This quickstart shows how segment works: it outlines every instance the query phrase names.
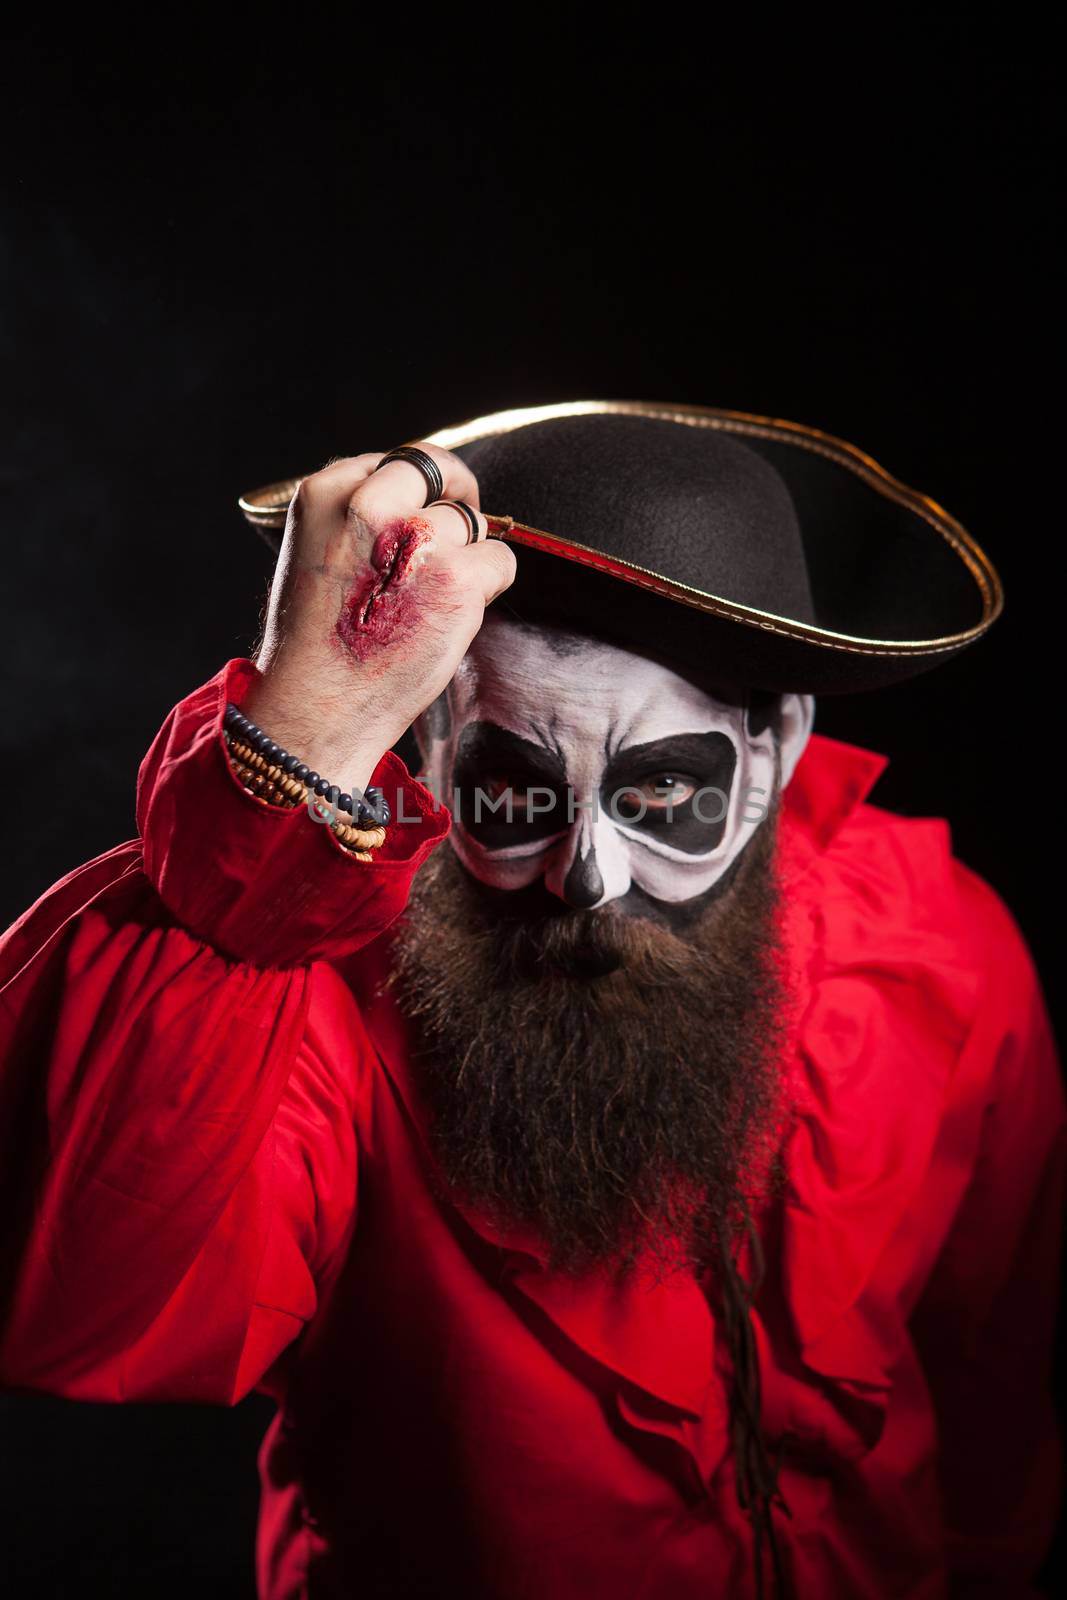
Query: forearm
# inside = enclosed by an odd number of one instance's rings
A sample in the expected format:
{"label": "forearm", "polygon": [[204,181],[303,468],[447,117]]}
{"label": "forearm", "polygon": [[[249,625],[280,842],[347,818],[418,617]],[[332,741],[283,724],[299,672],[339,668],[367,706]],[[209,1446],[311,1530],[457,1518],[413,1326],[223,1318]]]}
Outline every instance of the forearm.
{"label": "forearm", "polygon": [[[122,1360],[158,1318],[196,1261],[221,1214],[261,1149],[300,1045],[307,1011],[307,970],[269,971],[232,964],[173,924],[145,885],[129,878],[69,923],[57,944],[31,961],[5,989],[9,1036],[4,1042],[4,1168],[10,1251],[7,1319],[0,1351],[3,1382],[96,1397],[120,1398]],[[233,1295],[248,1295],[247,1259],[234,1261]],[[195,1368],[198,1351],[189,1348],[189,1367]]]}
{"label": "forearm", "polygon": [[[368,944],[402,912],[415,871],[449,830],[449,817],[387,749],[448,682],[491,600],[511,579],[515,559],[504,546],[466,548],[467,519],[445,506],[410,516],[426,499],[420,472],[372,454],[326,470],[300,485],[270,599],[261,666],[237,658],[172,711],[141,766],[136,804],[141,843],[87,869],[92,882],[61,884],[10,933],[0,954],[0,987],[9,1023],[3,1087],[11,1203],[10,1314],[0,1353],[5,1379],[112,1399],[136,1392],[230,1397],[313,1312],[316,1271],[339,1248],[354,1190],[356,1081],[374,1058],[351,997],[330,965]],[[369,860],[299,806],[284,810],[251,794],[229,758],[222,725],[228,702],[263,722],[266,733],[347,791],[380,785],[395,819]],[[295,1072],[309,1073],[334,1113],[308,1127],[278,1115]],[[282,1324],[247,1343],[258,1279],[276,1245],[288,1266],[269,1305]],[[310,995],[317,984],[337,1015],[325,1049],[316,1052],[308,1036]],[[477,499],[477,486],[460,460],[437,451],[445,490]]]}
{"label": "forearm", "polygon": [[[300,1238],[290,1257],[306,1262],[306,1273],[289,1275],[290,1324],[271,1337],[293,1336],[314,1300],[314,1271],[345,1227],[346,1215],[319,1202],[352,1189],[354,1080],[368,1054],[353,1001],[328,962],[366,944],[401,911],[417,865],[447,830],[448,819],[394,758],[406,823],[372,863],[356,860],[305,814],[281,814],[246,793],[230,772],[221,735],[222,710],[255,670],[238,659],[174,709],[142,767],[138,804],[145,839],[112,852],[55,887],[0,943],[2,1012],[0,1122],[8,1217],[7,1324],[0,1348],[3,1381],[106,1399],[129,1394],[135,1369],[150,1391],[226,1399],[238,1365],[270,1230]],[[336,1101],[330,1136],[286,1159],[303,1134],[278,1116],[294,1071],[322,1079],[318,1093]],[[314,992],[346,1011],[328,1049],[315,1053],[310,1016]]]}

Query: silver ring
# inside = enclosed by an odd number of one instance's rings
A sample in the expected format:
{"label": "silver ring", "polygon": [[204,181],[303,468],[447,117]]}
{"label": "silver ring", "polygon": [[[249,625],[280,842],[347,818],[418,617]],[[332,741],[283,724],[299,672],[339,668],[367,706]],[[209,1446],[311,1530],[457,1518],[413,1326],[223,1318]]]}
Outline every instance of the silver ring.
{"label": "silver ring", "polygon": [[458,500],[440,500],[437,504],[450,506],[458,510],[464,517],[468,525],[468,536],[466,541],[467,545],[479,542],[483,537],[477,514],[472,507],[465,502]]}
{"label": "silver ring", "polygon": [[388,463],[395,461],[405,461],[414,466],[422,475],[426,488],[426,498],[424,502],[424,508],[436,501],[443,494],[444,482],[439,466],[432,456],[415,446],[404,445],[386,453],[373,470],[378,471]]}

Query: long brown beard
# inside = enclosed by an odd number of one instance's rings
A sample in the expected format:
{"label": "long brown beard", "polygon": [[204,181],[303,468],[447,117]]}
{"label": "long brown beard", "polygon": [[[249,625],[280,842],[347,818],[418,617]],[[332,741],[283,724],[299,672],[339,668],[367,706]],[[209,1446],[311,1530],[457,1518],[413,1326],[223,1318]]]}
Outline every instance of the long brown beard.
{"label": "long brown beard", "polygon": [[607,909],[518,918],[490,907],[448,846],[440,848],[420,872],[396,936],[393,978],[404,1010],[422,1030],[416,1062],[430,1115],[435,1152],[447,1184],[501,1228],[517,1222],[534,1230],[556,1268],[577,1272],[606,1261],[623,1268],[650,1255],[666,1268],[707,1266],[746,1213],[746,1204],[772,1184],[782,1109],[780,1069],[785,994],[779,956],[774,858],[776,812],[769,813],[746,849],[731,882],[682,935],[652,920]]}

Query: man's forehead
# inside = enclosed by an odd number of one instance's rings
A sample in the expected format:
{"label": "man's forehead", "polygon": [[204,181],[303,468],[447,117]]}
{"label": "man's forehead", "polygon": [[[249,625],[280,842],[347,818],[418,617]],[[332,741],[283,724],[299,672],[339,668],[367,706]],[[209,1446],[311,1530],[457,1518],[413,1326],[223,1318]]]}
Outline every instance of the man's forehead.
{"label": "man's forehead", "polygon": [[453,711],[460,723],[476,718],[521,732],[551,723],[558,735],[570,730],[577,736],[613,730],[616,745],[719,726],[737,717],[742,691],[726,685],[699,686],[654,658],[589,636],[520,622],[499,615],[488,617],[459,668],[452,686]]}

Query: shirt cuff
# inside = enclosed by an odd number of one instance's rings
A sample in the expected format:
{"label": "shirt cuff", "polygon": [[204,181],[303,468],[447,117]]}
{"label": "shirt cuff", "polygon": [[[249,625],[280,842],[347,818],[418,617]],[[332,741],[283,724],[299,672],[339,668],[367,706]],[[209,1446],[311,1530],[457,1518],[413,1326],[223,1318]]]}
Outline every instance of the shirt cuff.
{"label": "shirt cuff", "polygon": [[405,908],[415,872],[449,832],[452,817],[392,751],[375,768],[372,781],[383,789],[393,816],[384,843],[369,862],[361,862],[339,844],[328,825],[313,821],[305,805],[283,810],[246,792],[231,767],[222,730],[226,703],[240,704],[259,671],[251,661],[237,657],[172,710],[142,763],[137,786],[137,814],[146,876],[178,923],[225,955],[260,966],[290,966],[318,959],[339,959],[356,951],[388,927]]}

